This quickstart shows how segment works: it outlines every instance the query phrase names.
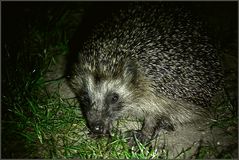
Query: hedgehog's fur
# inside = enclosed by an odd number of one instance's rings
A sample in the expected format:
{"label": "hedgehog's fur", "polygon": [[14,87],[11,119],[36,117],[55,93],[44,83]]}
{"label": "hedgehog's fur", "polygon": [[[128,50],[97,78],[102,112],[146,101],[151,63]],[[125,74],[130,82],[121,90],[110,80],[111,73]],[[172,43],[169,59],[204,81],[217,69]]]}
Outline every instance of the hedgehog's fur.
{"label": "hedgehog's fur", "polygon": [[210,105],[210,101],[213,95],[219,88],[220,81],[222,80],[221,67],[216,54],[216,49],[210,44],[209,39],[201,28],[201,23],[191,17],[191,15],[179,8],[172,7],[163,4],[157,5],[139,5],[137,4],[119,12],[95,27],[89,39],[84,44],[78,55],[77,62],[73,63],[71,69],[67,71],[69,84],[72,89],[78,98],[88,125],[91,130],[101,133],[106,133],[110,131],[112,123],[115,120],[128,115],[144,120],[141,134],[150,138],[157,128],[173,129],[175,125],[191,122],[204,115],[204,108]]}

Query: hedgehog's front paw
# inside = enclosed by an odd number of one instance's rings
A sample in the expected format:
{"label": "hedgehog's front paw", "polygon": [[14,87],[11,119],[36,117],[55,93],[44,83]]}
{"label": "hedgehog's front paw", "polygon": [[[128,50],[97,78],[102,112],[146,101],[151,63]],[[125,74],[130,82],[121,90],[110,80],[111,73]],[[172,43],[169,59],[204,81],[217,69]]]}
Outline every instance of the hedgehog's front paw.
{"label": "hedgehog's front paw", "polygon": [[138,146],[140,144],[145,144],[150,141],[150,137],[149,137],[144,134],[143,133],[141,130],[131,130],[133,131],[129,131],[125,133],[125,136],[128,141],[129,146]]}

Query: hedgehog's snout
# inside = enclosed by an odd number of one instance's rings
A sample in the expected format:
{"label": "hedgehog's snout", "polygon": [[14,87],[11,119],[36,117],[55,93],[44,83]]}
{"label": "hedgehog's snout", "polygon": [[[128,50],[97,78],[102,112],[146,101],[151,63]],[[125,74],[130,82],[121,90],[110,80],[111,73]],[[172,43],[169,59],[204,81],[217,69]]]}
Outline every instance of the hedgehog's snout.
{"label": "hedgehog's snout", "polygon": [[109,133],[109,128],[104,124],[105,123],[101,121],[98,121],[94,122],[90,124],[89,128],[91,132],[90,134],[94,136],[101,136],[108,135]]}
{"label": "hedgehog's snout", "polygon": [[92,132],[96,134],[103,134],[105,129],[103,128],[105,128],[102,122],[98,121],[96,122],[90,125],[92,126],[90,128]]}

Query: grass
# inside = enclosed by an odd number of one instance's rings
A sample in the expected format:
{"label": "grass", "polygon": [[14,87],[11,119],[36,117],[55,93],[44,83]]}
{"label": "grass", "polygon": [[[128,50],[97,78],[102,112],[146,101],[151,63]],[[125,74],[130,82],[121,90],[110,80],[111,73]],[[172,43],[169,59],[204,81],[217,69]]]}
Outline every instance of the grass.
{"label": "grass", "polygon": [[[27,111],[23,111],[23,107],[16,107],[12,110],[15,113],[18,120],[16,127],[19,131],[16,131],[15,134],[19,135],[25,140],[26,144],[25,152],[32,153],[26,157],[31,158],[98,158],[151,158],[155,156],[155,153],[148,153],[146,147],[139,144],[140,152],[134,152],[129,150],[126,139],[121,138],[116,136],[112,138],[110,142],[108,138],[97,139],[93,139],[89,138],[87,134],[87,129],[84,120],[75,109],[75,105],[72,105],[66,100],[61,99],[59,96],[53,96],[43,100],[46,102],[41,103],[35,99],[28,99],[25,107],[29,108],[28,113]],[[31,151],[33,147],[35,150]]]}
{"label": "grass", "polygon": [[[76,99],[62,99],[57,89],[54,93],[49,93],[46,88],[49,83],[59,84],[63,83],[63,79],[49,81],[45,81],[44,76],[50,66],[56,63],[55,57],[59,55],[65,55],[68,51],[67,44],[72,33],[72,28],[76,27],[75,20],[79,13],[72,13],[72,10],[59,10],[61,16],[57,16],[52,8],[48,8],[51,14],[46,19],[46,23],[34,21],[29,24],[30,26],[26,35],[23,39],[23,45],[17,51],[16,55],[7,44],[4,50],[3,86],[2,107],[3,114],[2,123],[2,136],[3,140],[2,151],[2,158],[85,158],[99,159],[97,158],[124,159],[139,158],[146,159],[159,158],[168,159],[168,150],[158,151],[137,141],[137,147],[130,147],[127,143],[127,139],[117,134],[110,139],[106,138],[94,139],[89,137],[87,128],[84,119],[80,113]],[[230,116],[225,119],[219,117],[217,121],[211,127],[218,126],[226,128],[237,124],[237,116]],[[213,145],[209,145],[201,148],[198,158],[204,158],[208,152],[216,153],[215,149]],[[220,112],[221,114],[227,105],[221,105]],[[229,154],[225,153],[222,158],[230,158]],[[74,23],[70,23],[71,19]]]}
{"label": "grass", "polygon": [[[156,153],[148,152],[149,148],[145,147],[138,143],[140,151],[130,151],[130,148],[127,144],[126,139],[115,135],[109,142],[109,138],[93,139],[88,137],[87,132],[87,128],[84,120],[76,109],[75,106],[68,102],[68,100],[64,100],[57,96],[44,98],[44,102],[40,102],[43,100],[38,100],[34,97],[27,98],[26,106],[17,106],[11,111],[16,115],[15,120],[16,126],[14,134],[21,136],[21,139],[24,139],[26,147],[25,148],[26,157],[22,158],[91,158],[95,159],[102,158],[119,158],[123,159],[128,158],[149,158],[158,157]],[[28,108],[28,111],[24,111],[24,108]]]}

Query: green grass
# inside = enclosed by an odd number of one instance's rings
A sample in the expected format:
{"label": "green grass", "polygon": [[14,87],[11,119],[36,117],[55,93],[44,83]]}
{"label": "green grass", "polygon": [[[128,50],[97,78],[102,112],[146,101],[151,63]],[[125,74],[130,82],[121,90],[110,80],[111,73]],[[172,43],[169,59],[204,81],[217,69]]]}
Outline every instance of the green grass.
{"label": "green grass", "polygon": [[[110,142],[108,138],[94,139],[90,138],[87,134],[87,129],[84,120],[75,109],[75,105],[71,105],[67,100],[60,99],[59,96],[53,96],[46,99],[44,98],[45,102],[40,102],[35,99],[27,99],[26,107],[30,110],[27,111],[29,112],[23,111],[23,107],[16,107],[12,110],[15,113],[18,120],[16,126],[18,130],[15,134],[21,135],[23,139],[25,139],[26,144],[26,148],[25,152],[31,153],[28,158],[98,158],[151,158],[157,155],[151,151],[150,153],[149,150],[150,149],[139,144],[139,152],[130,151],[130,148],[127,144],[126,139],[115,136],[114,138],[113,136]],[[34,152],[31,148],[35,148]]]}
{"label": "green grass", "polygon": [[[118,158],[123,159],[138,158],[147,159],[158,158],[167,159],[169,151],[165,150],[158,151],[138,142],[136,147],[130,147],[127,143],[128,139],[116,134],[110,139],[106,138],[94,139],[88,136],[88,130],[85,124],[85,121],[80,113],[78,105],[75,99],[61,99],[58,89],[53,93],[47,93],[46,86],[50,83],[59,84],[63,83],[63,79],[54,80],[46,82],[44,78],[48,68],[56,63],[55,57],[59,55],[63,55],[67,53],[68,49],[67,44],[72,31],[67,29],[77,25],[70,23],[72,11],[67,10],[61,17],[54,21],[54,14],[49,17],[48,21],[54,22],[49,26],[36,22],[32,23],[27,36],[24,39],[24,44],[15,57],[11,50],[5,50],[5,54],[11,55],[8,57],[4,57],[5,63],[8,66],[3,68],[3,73],[4,77],[3,82],[3,87],[2,106],[6,108],[2,123],[3,143],[4,149],[2,150],[3,158],[93,158],[107,158],[114,159]],[[237,125],[237,116],[229,116],[226,118],[219,117],[211,127],[217,126],[224,128]],[[204,158],[208,152],[213,153],[217,152],[212,144],[201,148],[198,158]],[[219,113],[223,113],[227,105],[225,104],[218,107]],[[222,157],[227,158],[231,158],[226,152]],[[47,32],[44,26],[52,30]]]}
{"label": "green grass", "polygon": [[[25,152],[29,152],[25,158],[98,158],[145,158],[160,157],[148,148],[139,143],[139,151],[131,151],[125,139],[116,135],[109,140],[108,138],[94,139],[90,138],[87,134],[87,128],[84,120],[75,107],[66,100],[61,99],[59,96],[53,96],[44,99],[44,102],[40,102],[42,99],[38,101],[33,97],[27,99],[26,106],[16,106],[12,111],[16,116],[17,122],[16,126],[17,130],[14,134],[19,135],[25,140]],[[28,108],[28,111],[24,111],[24,108]]]}

